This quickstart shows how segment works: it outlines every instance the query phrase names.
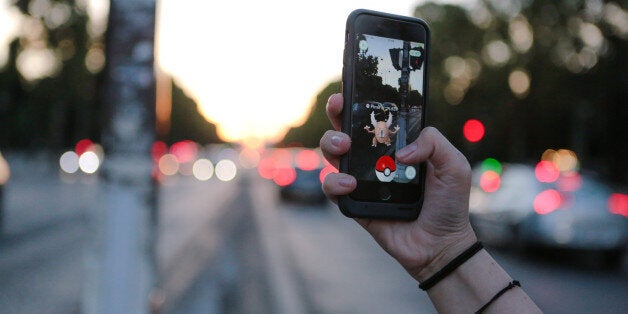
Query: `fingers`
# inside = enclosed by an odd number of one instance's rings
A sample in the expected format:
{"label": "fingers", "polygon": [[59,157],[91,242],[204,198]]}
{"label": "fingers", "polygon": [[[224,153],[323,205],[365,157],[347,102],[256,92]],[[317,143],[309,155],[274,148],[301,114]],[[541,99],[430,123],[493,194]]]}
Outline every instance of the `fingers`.
{"label": "fingers", "polygon": [[343,99],[342,94],[337,93],[332,95],[331,95],[328,101],[326,108],[327,115],[335,130],[339,131],[342,125],[342,121]]}
{"label": "fingers", "polygon": [[331,173],[326,176],[322,186],[324,192],[328,198],[335,202],[338,196],[342,195],[346,195],[352,192],[356,188],[357,184],[356,179],[352,176],[347,174],[341,173]]}
{"label": "fingers", "polygon": [[426,127],[422,131],[417,140],[395,153],[397,158],[401,163],[412,164],[428,161],[434,166],[435,170],[454,169],[463,172],[470,172],[470,167],[468,162],[464,155],[458,150],[436,129],[432,127]]}
{"label": "fingers", "polygon": [[324,156],[332,165],[338,168],[339,160],[340,156],[348,152],[350,145],[351,141],[348,135],[342,132],[336,131],[328,130],[323,136],[320,141],[320,146]]}

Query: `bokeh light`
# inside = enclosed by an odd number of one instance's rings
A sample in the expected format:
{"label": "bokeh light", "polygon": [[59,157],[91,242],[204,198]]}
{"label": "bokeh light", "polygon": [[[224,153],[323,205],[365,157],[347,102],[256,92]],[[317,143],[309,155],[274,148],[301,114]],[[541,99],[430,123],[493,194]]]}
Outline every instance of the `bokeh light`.
{"label": "bokeh light", "polygon": [[271,179],[274,177],[276,169],[275,162],[275,160],[270,157],[266,157],[266,158],[261,159],[258,165],[258,172],[261,177],[265,179]]}
{"label": "bokeh light", "polygon": [[158,166],[161,173],[167,176],[171,176],[176,174],[178,172],[179,168],[179,164],[178,160],[176,156],[172,154],[165,154],[159,159],[158,164]]}
{"label": "bokeh light", "polygon": [[239,153],[238,159],[239,157],[239,162],[242,167],[246,169],[252,169],[258,166],[259,163],[261,158],[260,153],[255,149],[254,149],[246,147]]}
{"label": "bokeh light", "polygon": [[214,173],[214,167],[211,161],[207,159],[202,158],[200,159],[199,159],[194,162],[192,171],[195,178],[201,181],[206,181],[210,179],[213,175]]}
{"label": "bokeh light", "polygon": [[79,156],[73,151],[67,151],[60,156],[59,163],[60,167],[63,172],[70,174],[76,173],[79,169]]}
{"label": "bokeh light", "polygon": [[536,213],[543,215],[548,214],[552,212],[560,207],[562,202],[562,198],[559,192],[553,189],[549,189],[541,192],[536,196],[533,202],[533,206]]}
{"label": "bokeh light", "polygon": [[96,153],[92,151],[88,151],[82,154],[81,154],[78,160],[79,168],[84,172],[88,174],[92,174],[96,172],[98,169],[100,165],[100,160]]}
{"label": "bokeh light", "polygon": [[338,173],[338,170],[333,166],[326,162],[325,161],[326,165],[320,172],[319,175],[319,179],[321,183],[323,183],[325,179],[326,176],[331,173]]}
{"label": "bokeh light", "polygon": [[313,150],[306,149],[298,152],[295,157],[295,162],[298,168],[302,170],[308,171],[313,170],[319,167],[321,162],[321,159],[318,153]]}
{"label": "bokeh light", "polygon": [[483,160],[480,167],[482,172],[488,171],[492,171],[500,175],[502,174],[502,165],[497,159],[493,158],[485,158],[487,159]]}
{"label": "bokeh light", "polygon": [[500,175],[497,172],[490,170],[483,172],[480,178],[480,186],[484,191],[489,193],[497,191],[500,187],[501,181]]}
{"label": "bokeh light", "polygon": [[510,46],[501,40],[494,40],[485,45],[482,51],[482,56],[485,63],[491,66],[495,67],[499,67],[504,65],[511,59],[512,53]]}
{"label": "bokeh light", "polygon": [[155,141],[152,146],[151,149],[151,154],[154,161],[157,162],[164,154],[168,153],[168,147],[166,143],[162,141]]}
{"label": "bokeh light", "polygon": [[536,164],[535,171],[535,175],[538,181],[546,183],[555,182],[559,177],[560,173],[558,169],[554,163],[546,160],[543,160]]}
{"label": "bokeh light", "polygon": [[508,83],[510,88],[514,95],[520,98],[524,98],[528,94],[530,86],[530,78],[527,72],[520,70],[515,70],[511,72],[508,78]]}
{"label": "bokeh light", "polygon": [[563,172],[568,171],[572,171],[577,170],[579,162],[575,152],[565,149],[559,149],[553,157],[553,161],[559,170]]}
{"label": "bokeh light", "polygon": [[574,171],[569,171],[571,172],[562,173],[559,178],[557,182],[557,186],[560,191],[567,192],[574,192],[580,189],[582,185],[583,178],[579,173]]}
{"label": "bokeh light", "polygon": [[292,167],[281,167],[276,170],[275,176],[274,174],[273,180],[277,185],[281,186],[285,186],[289,185],[295,181],[297,175],[296,170]]}
{"label": "bokeh light", "polygon": [[236,165],[233,161],[226,159],[218,161],[215,167],[215,175],[219,180],[227,182],[232,180],[236,177],[237,173],[237,169]]}
{"label": "bokeh light", "polygon": [[179,163],[187,163],[193,161],[196,157],[198,153],[198,149],[197,144],[192,141],[188,140],[177,142],[171,145],[170,150],[170,154],[175,155]]}
{"label": "bokeh light", "polygon": [[91,140],[87,139],[81,139],[83,140],[79,140],[75,146],[75,151],[78,156],[80,156],[84,153],[88,151],[92,151],[93,149],[94,144]]}
{"label": "bokeh light", "polygon": [[484,124],[480,121],[476,119],[471,119],[466,121],[463,127],[463,135],[468,141],[473,143],[478,142],[484,137],[485,133],[485,129]]}
{"label": "bokeh light", "polygon": [[621,215],[628,218],[628,194],[614,193],[610,195],[608,202],[609,211],[614,214]]}
{"label": "bokeh light", "polygon": [[8,181],[10,177],[10,168],[8,163],[0,153],[0,186],[6,184]]}

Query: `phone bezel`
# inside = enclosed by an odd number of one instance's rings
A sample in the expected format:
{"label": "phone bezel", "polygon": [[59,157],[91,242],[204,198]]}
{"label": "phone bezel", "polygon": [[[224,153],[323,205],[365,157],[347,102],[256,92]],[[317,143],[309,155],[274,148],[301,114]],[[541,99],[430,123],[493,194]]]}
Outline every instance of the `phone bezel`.
{"label": "phone bezel", "polygon": [[[423,101],[421,120],[421,128],[425,127],[425,115],[428,93],[429,28],[425,22],[419,19],[368,10],[360,9],[351,13],[347,20],[344,57],[343,76],[344,113],[348,113],[343,120],[343,131],[351,136],[351,123],[350,110],[355,87],[354,58],[357,49],[355,38],[357,34],[365,34],[395,39],[424,43],[426,54],[424,62]],[[417,218],[422,204],[425,180],[425,164],[420,164],[418,184],[359,180],[357,187],[351,194],[339,198],[339,205],[343,213],[350,217],[358,217],[411,220]],[[340,168],[341,172],[348,172],[351,150],[341,158]]]}

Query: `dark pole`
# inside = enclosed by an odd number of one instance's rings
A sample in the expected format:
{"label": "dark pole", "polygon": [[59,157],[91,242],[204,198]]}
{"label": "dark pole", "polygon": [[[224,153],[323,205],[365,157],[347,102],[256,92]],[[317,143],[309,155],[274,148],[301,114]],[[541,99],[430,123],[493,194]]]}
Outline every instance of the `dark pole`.
{"label": "dark pole", "polygon": [[103,120],[102,140],[106,155],[104,160],[101,185],[103,192],[100,203],[92,213],[95,237],[87,257],[87,279],[82,313],[148,313],[150,309],[150,296],[156,281],[155,249],[156,221],[155,185],[151,177],[152,162],[150,150],[155,138],[155,86],[154,63],[155,0],[111,0],[110,5],[109,20],[106,38],[106,65],[102,92]]}
{"label": "dark pole", "polygon": [[[401,76],[398,81],[399,85],[400,101],[399,107],[398,122],[399,129],[396,136],[396,151],[406,146],[407,124],[407,118],[409,109],[407,102],[407,96],[409,87],[410,59],[409,55],[410,49],[410,42],[404,41],[403,45],[401,63]],[[405,173],[406,166],[398,162],[396,166],[397,170],[395,181],[398,182],[407,182],[409,181]]]}

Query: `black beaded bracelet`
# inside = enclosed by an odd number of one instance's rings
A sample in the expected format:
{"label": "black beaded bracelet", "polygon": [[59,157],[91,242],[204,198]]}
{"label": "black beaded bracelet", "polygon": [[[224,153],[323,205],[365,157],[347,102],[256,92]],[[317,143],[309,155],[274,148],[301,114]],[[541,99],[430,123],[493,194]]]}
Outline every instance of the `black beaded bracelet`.
{"label": "black beaded bracelet", "polygon": [[483,248],[482,242],[478,241],[470,247],[455,258],[440,270],[433,275],[418,286],[424,291],[429,289],[435,285],[440,281],[451,273],[457,268],[473,256]]}
{"label": "black beaded bracelet", "polygon": [[516,280],[511,281],[506,287],[501,290],[490,300],[483,306],[477,311],[474,313],[478,314],[482,313],[485,310],[496,300],[506,292],[516,286],[521,287],[520,283]]}

